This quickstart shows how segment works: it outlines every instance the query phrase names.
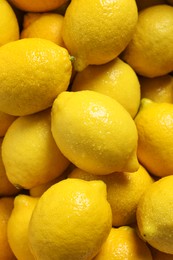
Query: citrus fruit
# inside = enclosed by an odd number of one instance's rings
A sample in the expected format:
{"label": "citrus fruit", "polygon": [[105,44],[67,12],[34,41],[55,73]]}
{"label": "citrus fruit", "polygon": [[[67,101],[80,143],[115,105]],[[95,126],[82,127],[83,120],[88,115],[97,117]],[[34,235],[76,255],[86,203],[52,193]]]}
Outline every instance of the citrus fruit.
{"label": "citrus fruit", "polygon": [[74,56],[74,66],[77,71],[81,71],[90,64],[103,64],[115,58],[125,49],[131,38],[136,26],[138,15],[136,3],[134,0],[113,0],[109,1],[91,0],[87,1],[83,0],[72,0],[66,10],[64,19],[62,35],[65,45],[72,56]]}
{"label": "citrus fruit", "polygon": [[59,95],[54,102],[52,108],[51,127],[53,136],[57,145],[66,158],[67,158],[76,166],[85,171],[95,174],[108,174],[117,171],[135,171],[139,167],[136,155],[137,141],[137,131],[133,120],[128,112],[124,108],[124,107],[111,97],[91,90],[82,90],[84,91],[70,92],[67,91],[60,94]]}
{"label": "citrus fruit", "polygon": [[153,183],[144,193],[141,197],[137,207],[137,222],[140,233],[143,239],[149,243],[152,246],[162,252],[169,254],[173,254],[173,246],[172,242],[173,238],[173,227],[172,223],[173,215],[173,206],[172,202],[173,194],[172,186],[173,182],[173,175],[163,177]]}
{"label": "citrus fruit", "polygon": [[40,198],[33,212],[29,226],[29,244],[33,254],[36,259],[48,260],[49,259],[55,260],[59,259],[78,260],[92,259],[98,252],[108,236],[111,229],[111,225],[112,223],[110,206],[106,198],[106,185],[101,181],[93,181],[89,182],[77,179],[65,179],[51,186]]}
{"label": "citrus fruit", "polygon": [[71,86],[72,91],[87,90],[93,90],[107,95],[117,100],[120,104],[124,106],[125,108],[131,115],[133,117],[135,116],[138,110],[140,102],[140,86],[139,81],[136,74],[133,69],[119,58],[117,58],[103,65],[97,66],[99,65],[90,65],[82,71],[77,73],[73,81],[72,88]]}
{"label": "citrus fruit", "polygon": [[1,98],[0,107],[1,111],[9,114],[21,116],[41,111],[51,106],[54,100],[60,92],[67,89],[71,75],[71,62],[67,50],[48,40],[37,38],[28,38],[8,43],[0,47],[0,100]]}

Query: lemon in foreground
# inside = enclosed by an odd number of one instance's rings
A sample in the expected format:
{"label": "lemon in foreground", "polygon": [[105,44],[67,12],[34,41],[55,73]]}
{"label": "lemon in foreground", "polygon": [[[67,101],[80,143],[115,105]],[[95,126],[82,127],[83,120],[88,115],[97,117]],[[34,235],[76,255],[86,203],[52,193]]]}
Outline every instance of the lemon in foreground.
{"label": "lemon in foreground", "polygon": [[2,158],[6,172],[8,178],[13,185],[27,189],[34,187],[41,184],[46,183],[61,175],[70,163],[63,155],[60,151],[55,142],[52,135],[51,130],[51,122],[50,109],[44,111],[34,114],[26,116],[20,117],[14,121],[8,130],[3,140],[2,149]]}
{"label": "lemon in foreground", "polygon": [[71,55],[74,56],[74,66],[77,71],[81,71],[90,64],[103,64],[108,62],[118,56],[125,48],[129,42],[135,29],[138,16],[136,2],[133,0],[113,0],[109,1],[91,0],[87,1],[83,0],[72,0],[66,10],[62,33],[64,42]]}
{"label": "lemon in foreground", "polygon": [[101,181],[93,181],[89,182],[77,179],[65,179],[51,186],[40,198],[33,212],[29,226],[29,244],[34,257],[39,260],[46,260],[50,259],[55,260],[59,259],[78,260],[85,260],[92,259],[98,252],[108,236],[112,226],[111,209],[106,197],[106,185]]}
{"label": "lemon in foreground", "polygon": [[0,47],[0,72],[1,70],[0,79],[0,109],[1,111],[9,114],[21,116],[41,111],[51,106],[54,100],[59,93],[67,89],[71,75],[71,63],[69,55],[66,49],[57,45],[49,40],[34,38],[28,38],[8,43]]}
{"label": "lemon in foreground", "polygon": [[116,171],[120,172],[125,171],[136,171],[139,167],[136,155],[137,141],[137,132],[135,124],[129,113],[125,109],[125,108],[112,98],[106,95],[90,90],[82,90],[84,91],[70,92],[64,92],[59,95],[54,102],[52,108],[51,127],[53,136],[57,145],[64,156],[75,165],[83,170],[96,174],[108,174]]}
{"label": "lemon in foreground", "polygon": [[148,99],[142,99],[140,109],[135,119],[136,126],[138,131],[138,146],[137,153],[139,161],[141,162],[148,171],[157,176],[162,177],[168,175],[172,175],[173,171],[173,155],[172,151],[173,141],[173,104],[167,103],[157,103],[152,101]]}
{"label": "lemon in foreground", "polygon": [[145,242],[139,238],[134,228],[132,228],[128,226],[121,226],[123,227],[116,228],[112,228],[106,241],[103,245],[99,253],[94,259],[95,260],[122,260],[126,259],[131,260],[138,260],[136,259],[145,260],[152,260],[151,252],[150,251]]}
{"label": "lemon in foreground", "polygon": [[14,200],[14,207],[8,221],[7,229],[7,233],[9,244],[14,254],[18,260],[34,260],[34,258],[32,255],[28,246],[28,228],[30,219],[34,208],[38,200],[38,198],[34,198],[27,195],[19,194],[21,195],[16,196]]}
{"label": "lemon in foreground", "polygon": [[172,188],[173,182],[173,176],[166,176],[156,181],[145,191],[140,200],[138,204],[137,211],[137,222],[140,233],[143,239],[149,243],[152,246],[162,252],[169,254],[173,254],[173,243],[172,245],[173,237],[173,203],[172,205],[173,192]]}

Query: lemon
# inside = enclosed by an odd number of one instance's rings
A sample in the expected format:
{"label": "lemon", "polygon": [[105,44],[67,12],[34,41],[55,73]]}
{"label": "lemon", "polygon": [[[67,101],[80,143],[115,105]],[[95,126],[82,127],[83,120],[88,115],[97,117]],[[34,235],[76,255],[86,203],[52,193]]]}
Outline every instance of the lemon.
{"label": "lemon", "polygon": [[84,91],[70,92],[64,92],[59,95],[54,102],[52,108],[51,127],[53,136],[59,148],[66,158],[67,158],[76,166],[87,172],[104,175],[117,171],[135,171],[139,167],[136,155],[137,141],[137,133],[135,124],[129,113],[114,99],[103,94],[89,90],[82,90]]}
{"label": "lemon", "polygon": [[148,99],[143,99],[141,103],[141,107],[135,119],[136,124],[138,132],[138,144],[137,155],[139,160],[144,167],[150,172],[156,176],[162,177],[168,175],[172,175],[173,171],[173,163],[172,165],[173,159],[172,149],[173,141],[173,104],[167,103],[157,103],[152,101]]}
{"label": "lemon", "polygon": [[112,228],[106,241],[103,245],[99,253],[94,259],[95,260],[122,260],[126,259],[131,260],[138,260],[136,259],[145,260],[152,260],[151,252],[145,243],[145,242],[140,239],[134,229],[128,226],[121,226],[123,227],[116,228]]}
{"label": "lemon", "polygon": [[3,140],[3,138],[0,138],[0,197],[16,195],[18,192],[19,194],[19,189],[18,189],[13,185],[12,184],[7,177],[6,173],[2,159],[1,149]]}
{"label": "lemon", "polygon": [[138,15],[136,3],[134,0],[113,0],[109,1],[105,0],[102,1],[98,0],[91,0],[87,1],[83,0],[72,0],[66,10],[62,33],[64,42],[71,55],[75,57],[74,62],[74,66],[77,71],[81,71],[90,64],[103,64],[115,58],[125,49],[131,38],[137,22]]}
{"label": "lemon", "polygon": [[20,117],[14,121],[8,130],[3,140],[2,149],[2,157],[7,176],[11,183],[17,187],[22,187],[28,189],[41,184],[46,183],[61,175],[70,163],[62,154],[56,144],[52,136],[51,129],[51,122],[50,109],[44,111],[34,114],[26,116]]}
{"label": "lemon", "polygon": [[0,137],[4,137],[5,134],[7,130],[12,123],[17,117],[4,113],[5,112],[0,111]]}
{"label": "lemon", "polygon": [[7,233],[9,244],[13,252],[18,260],[34,260],[34,258],[31,253],[28,244],[28,228],[30,219],[34,208],[38,200],[37,198],[33,198],[27,195],[19,194],[21,195],[16,196],[14,200],[14,207],[10,216],[7,227]]}
{"label": "lemon", "polygon": [[13,204],[14,200],[12,197],[2,197],[4,198],[0,198],[0,259],[5,260],[14,260],[16,259],[11,249],[8,241],[7,232],[7,226],[9,218],[11,214],[13,208]]}
{"label": "lemon", "polygon": [[24,11],[35,12],[44,12],[53,10],[61,6],[67,2],[67,0],[43,0],[26,0],[28,1],[22,0],[9,0],[10,4],[11,3],[18,8]]}
{"label": "lemon", "polygon": [[[173,32],[173,7],[165,4],[166,5],[161,5],[156,5],[142,10],[139,14],[138,22],[135,31],[129,44],[123,53],[122,58],[139,74],[143,76],[150,77],[155,77],[165,75],[173,70],[172,58],[173,60],[173,52],[172,48],[173,44],[173,40],[172,36]],[[169,51],[165,51],[166,48]]]}
{"label": "lemon", "polygon": [[33,212],[29,226],[29,244],[35,259],[45,260],[52,259],[85,260],[92,259],[97,254],[108,235],[111,229],[111,225],[112,223],[110,206],[106,198],[106,185],[101,181],[93,181],[89,182],[77,179],[65,179],[51,186],[40,198]]}
{"label": "lemon", "polygon": [[135,116],[138,110],[140,102],[140,86],[139,81],[136,74],[133,69],[119,58],[117,58],[101,66],[95,65],[90,65],[82,71],[77,73],[73,81],[72,88],[70,88],[74,91],[85,90],[93,90],[107,95],[117,100],[120,104],[124,106],[125,108],[131,115],[133,117]]}
{"label": "lemon", "polygon": [[1,0],[0,3],[0,18],[1,16],[0,23],[0,46],[1,46],[9,42],[18,40],[19,38],[19,27],[17,19],[15,14],[12,8],[8,2],[9,1],[3,0]]}
{"label": "lemon", "polygon": [[85,172],[78,168],[74,169],[68,176],[70,178],[78,178],[83,179],[88,181],[91,180],[102,180],[106,184],[107,188],[107,199],[110,204],[112,212],[112,225],[116,227],[126,225],[130,225],[136,222],[136,211],[138,203],[140,198],[144,192],[154,181],[147,171],[140,165],[138,171],[131,173],[126,172],[122,173],[114,173],[107,175],[103,176],[90,174]]}
{"label": "lemon", "polygon": [[173,77],[170,75],[166,75],[162,76],[153,78],[139,77],[139,80],[141,88],[141,98],[147,98],[152,100],[155,102],[164,102],[173,103]]}
{"label": "lemon", "polygon": [[173,237],[173,227],[172,223],[173,215],[173,206],[172,202],[173,194],[172,186],[173,180],[173,175],[164,177],[156,181],[145,191],[140,200],[138,204],[137,211],[137,222],[140,233],[144,240],[148,242],[152,246],[162,252],[169,254],[173,254],[173,243],[172,245]]}
{"label": "lemon", "polygon": [[51,106],[54,100],[60,92],[67,89],[71,75],[71,67],[72,67],[69,55],[66,49],[57,45],[49,40],[34,38],[28,38],[8,43],[0,47],[0,101],[0,110],[6,113],[19,116],[38,112]]}
{"label": "lemon", "polygon": [[[62,32],[63,16],[59,14],[53,13],[39,13],[38,17],[28,26],[21,31],[21,38],[41,38],[49,40],[63,47],[64,47],[64,44],[62,38]],[[30,13],[27,13],[24,18],[26,20]]]}

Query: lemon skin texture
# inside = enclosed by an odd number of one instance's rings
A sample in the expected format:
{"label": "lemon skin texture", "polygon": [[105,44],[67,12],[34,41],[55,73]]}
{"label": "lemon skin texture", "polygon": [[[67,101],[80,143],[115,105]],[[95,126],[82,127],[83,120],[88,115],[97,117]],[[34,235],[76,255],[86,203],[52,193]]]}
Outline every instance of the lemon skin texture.
{"label": "lemon skin texture", "polygon": [[82,91],[72,92],[64,92],[60,94],[54,102],[52,108],[52,113],[51,128],[54,139],[62,153],[67,158],[76,166],[87,172],[103,175],[118,171],[136,171],[139,167],[136,155],[137,141],[137,131],[133,120],[128,112],[115,100],[103,94],[94,91],[86,90]]}
{"label": "lemon skin texture", "polygon": [[35,113],[50,107],[58,94],[62,91],[67,90],[71,74],[71,64],[67,50],[48,40],[35,38],[27,39],[23,39],[5,44],[0,49],[0,72],[1,70],[0,79],[0,110],[6,113],[19,116]]}
{"label": "lemon skin texture", "polygon": [[65,45],[73,57],[74,55],[74,66],[77,71],[81,71],[90,64],[101,64],[106,63],[116,57],[125,49],[131,38],[137,22],[138,15],[136,3],[134,0],[114,0],[110,1],[104,0],[103,1],[97,0],[91,0],[87,1],[83,0],[80,1],[76,0],[72,0],[66,10],[62,34]]}
{"label": "lemon skin texture", "polygon": [[46,260],[50,259],[55,260],[59,259],[64,260],[66,259],[71,260],[88,260],[93,258],[98,252],[108,236],[111,229],[112,220],[111,219],[111,211],[110,206],[106,199],[106,185],[101,181],[95,181],[89,182],[77,179],[67,179],[61,181],[58,183],[51,186],[40,198],[33,212],[29,226],[29,244],[35,258],[39,260]]}

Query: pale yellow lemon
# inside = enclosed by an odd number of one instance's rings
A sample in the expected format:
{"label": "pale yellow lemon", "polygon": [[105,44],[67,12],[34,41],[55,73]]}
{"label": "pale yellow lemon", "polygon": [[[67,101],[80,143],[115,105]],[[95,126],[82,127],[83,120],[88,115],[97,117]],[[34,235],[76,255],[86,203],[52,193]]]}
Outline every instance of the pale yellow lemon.
{"label": "pale yellow lemon", "polygon": [[13,208],[14,198],[10,197],[2,197],[4,198],[0,198],[0,259],[5,260],[16,260],[16,258],[13,253],[11,249],[8,241],[7,232],[7,226],[9,218],[11,214]]}
{"label": "pale yellow lemon", "polygon": [[106,185],[101,181],[93,181],[89,182],[77,179],[65,179],[51,186],[40,198],[33,212],[29,226],[29,244],[35,258],[39,260],[46,260],[50,259],[55,260],[59,259],[78,260],[85,260],[92,259],[98,252],[108,236],[111,229],[112,220],[111,217],[111,209],[109,204],[107,201]]}
{"label": "pale yellow lemon", "polygon": [[[63,16],[59,14],[53,13],[43,13],[39,15],[38,15],[37,19],[36,19],[28,26],[24,28],[21,32],[21,38],[41,38],[49,40],[63,47],[64,47],[64,44],[62,38],[62,32]],[[27,17],[28,16],[28,12],[25,16]]]}
{"label": "pale yellow lemon", "polygon": [[32,0],[26,0],[28,1],[22,0],[10,0],[8,1],[16,7],[24,11],[29,12],[45,12],[53,10],[61,6],[68,1],[66,0]]}
{"label": "pale yellow lemon", "polygon": [[138,136],[135,124],[129,113],[125,109],[122,105],[112,98],[106,95],[90,90],[82,90],[84,91],[70,92],[64,92],[59,95],[54,102],[52,107],[51,128],[54,139],[62,153],[76,166],[88,172],[104,175],[117,171],[136,171],[139,167],[136,155],[137,141]]}
{"label": "pale yellow lemon", "polygon": [[61,175],[70,163],[63,155],[60,151],[55,142],[52,136],[51,129],[51,122],[50,109],[44,111],[31,115],[20,117],[14,121],[8,130],[3,140],[2,149],[2,157],[7,176],[11,183],[17,187],[22,187],[28,189],[41,184],[46,183]]}
{"label": "pale yellow lemon", "polygon": [[108,62],[116,57],[125,49],[131,38],[137,22],[138,14],[135,0],[113,0],[109,1],[91,0],[87,1],[83,0],[72,0],[66,10],[63,27],[63,39],[66,46],[72,56],[74,56],[74,66],[77,71],[81,71],[90,64],[103,64]]}
{"label": "pale yellow lemon", "polygon": [[141,98],[147,98],[152,100],[155,102],[164,102],[173,103],[173,77],[170,75],[166,75],[162,76],[153,78],[139,77],[139,80],[141,88]]}
{"label": "pale yellow lemon", "polygon": [[131,173],[126,172],[122,173],[114,173],[104,176],[92,174],[85,172],[78,168],[76,168],[67,176],[70,178],[78,178],[86,180],[100,180],[104,181],[107,187],[107,199],[110,204],[112,212],[112,225],[117,227],[118,226],[128,225],[132,224],[136,222],[136,210],[138,202],[141,196],[148,187],[152,184],[154,180],[144,168],[140,164],[139,170],[135,172]]}
{"label": "pale yellow lemon", "polygon": [[172,151],[173,141],[173,104],[167,103],[157,103],[148,99],[142,99],[141,106],[139,111],[135,119],[136,126],[138,131],[138,142],[137,155],[139,160],[144,167],[151,173],[157,176],[162,177],[168,175],[172,175],[173,171],[173,155]]}
{"label": "pale yellow lemon", "polygon": [[1,111],[0,112],[0,137],[3,137],[5,134],[8,128],[17,117],[15,116],[10,115],[5,113]]}
{"label": "pale yellow lemon", "polygon": [[0,23],[0,46],[1,46],[9,42],[18,40],[19,38],[19,26],[15,13],[9,3],[5,0],[1,0],[0,3],[0,18],[1,16]]}
{"label": "pale yellow lemon", "polygon": [[172,202],[173,192],[172,188],[173,180],[173,175],[163,177],[156,181],[145,191],[140,200],[138,204],[137,211],[137,222],[140,233],[143,239],[149,243],[152,246],[162,252],[169,254],[173,254],[173,243],[172,245],[173,237],[173,227],[172,223],[173,215],[173,206]]}
{"label": "pale yellow lemon", "polygon": [[112,228],[106,241],[103,245],[99,253],[94,259],[95,260],[126,260],[124,259],[133,260],[138,260],[136,259],[145,260],[152,260],[152,256],[150,251],[148,247],[144,241],[139,238],[135,230],[135,229],[132,228],[128,226],[122,226],[118,228]]}
{"label": "pale yellow lemon", "polygon": [[54,100],[60,92],[66,90],[68,87],[71,75],[71,71],[72,67],[69,55],[66,49],[46,39],[34,38],[28,38],[8,43],[0,47],[0,101],[0,110],[6,113],[20,116],[38,112],[51,106]]}
{"label": "pale yellow lemon", "polygon": [[8,221],[7,230],[8,241],[11,248],[14,254],[18,260],[34,260],[34,258],[30,251],[28,244],[28,228],[31,216],[34,208],[38,200],[38,198],[34,198],[27,195],[19,194],[21,195],[16,196],[14,200],[14,207]]}
{"label": "pale yellow lemon", "polygon": [[173,7],[165,4],[166,5],[156,5],[142,10],[139,14],[138,22],[134,33],[130,42],[124,52],[122,58],[139,74],[146,77],[155,77],[165,75],[173,70],[173,66],[172,62],[173,58],[173,50],[172,48],[173,44],[173,40],[172,36],[173,32]]}
{"label": "pale yellow lemon", "polygon": [[117,100],[120,104],[124,106],[125,108],[131,115],[133,117],[135,116],[138,110],[140,102],[140,86],[139,81],[136,74],[133,69],[119,58],[116,58],[110,62],[100,66],[96,65],[89,65],[87,68],[80,72],[78,72],[73,81],[72,88],[71,86],[72,91],[87,90],[93,90],[107,95]]}

